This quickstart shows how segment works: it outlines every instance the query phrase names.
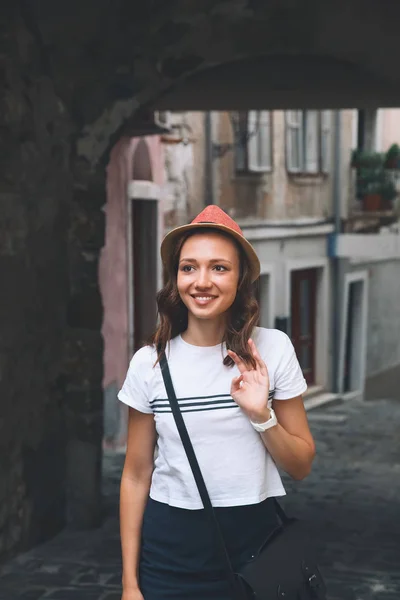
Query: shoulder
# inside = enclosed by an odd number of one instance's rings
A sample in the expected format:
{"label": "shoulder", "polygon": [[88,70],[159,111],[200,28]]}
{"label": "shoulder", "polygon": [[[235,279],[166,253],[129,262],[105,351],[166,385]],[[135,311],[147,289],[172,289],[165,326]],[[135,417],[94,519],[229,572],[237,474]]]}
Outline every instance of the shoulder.
{"label": "shoulder", "polygon": [[291,341],[287,334],[279,330],[257,327],[253,334],[253,338],[260,355],[267,365],[270,372],[278,371],[286,365],[293,359],[294,349]]}
{"label": "shoulder", "polygon": [[255,335],[255,342],[257,346],[256,339],[259,339],[259,351],[267,366],[274,395],[274,400],[285,400],[294,398],[303,394],[308,387],[305,380],[292,343],[288,335],[279,330],[273,329],[257,328]]}
{"label": "shoulder", "polygon": [[130,369],[135,370],[142,370],[142,369],[146,371],[151,370],[153,366],[157,359],[157,355],[155,347],[147,345],[136,351],[132,358],[130,362]]}
{"label": "shoulder", "polygon": [[288,349],[290,349],[291,343],[290,339],[287,334],[279,330],[275,329],[271,329],[260,327],[255,327],[253,334],[254,340],[256,344],[260,350],[272,349],[275,353],[280,352],[284,352]]}

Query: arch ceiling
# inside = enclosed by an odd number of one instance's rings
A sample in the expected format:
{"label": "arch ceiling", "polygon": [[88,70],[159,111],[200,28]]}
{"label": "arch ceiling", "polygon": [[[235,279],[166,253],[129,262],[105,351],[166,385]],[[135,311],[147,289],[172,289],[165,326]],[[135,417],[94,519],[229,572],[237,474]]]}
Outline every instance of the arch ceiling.
{"label": "arch ceiling", "polygon": [[40,43],[43,58],[60,98],[70,112],[81,133],[80,154],[94,156],[123,132],[124,126],[132,120],[139,106],[188,110],[201,109],[268,108],[400,106],[400,71],[397,64],[400,3],[387,0],[270,0],[153,0],[139,3],[128,0],[87,0],[83,3],[79,0],[34,0],[23,4],[25,22],[33,38]]}

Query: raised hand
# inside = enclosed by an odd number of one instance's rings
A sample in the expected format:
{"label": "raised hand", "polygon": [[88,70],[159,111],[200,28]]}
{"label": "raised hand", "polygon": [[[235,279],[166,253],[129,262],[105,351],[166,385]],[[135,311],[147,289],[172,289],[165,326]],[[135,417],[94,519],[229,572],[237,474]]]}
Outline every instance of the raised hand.
{"label": "raised hand", "polygon": [[249,344],[250,350],[256,362],[256,368],[254,369],[243,361],[235,352],[228,350],[228,353],[240,371],[240,375],[232,380],[230,394],[235,401],[247,415],[251,421],[261,423],[267,421],[270,416],[270,412],[268,408],[269,378],[267,367],[261,357],[253,340],[249,339]]}

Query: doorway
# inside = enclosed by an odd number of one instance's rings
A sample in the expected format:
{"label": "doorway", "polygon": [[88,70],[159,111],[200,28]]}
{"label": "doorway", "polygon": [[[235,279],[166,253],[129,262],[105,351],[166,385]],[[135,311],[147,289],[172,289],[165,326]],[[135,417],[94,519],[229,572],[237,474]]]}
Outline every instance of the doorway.
{"label": "doorway", "polygon": [[344,352],[342,374],[342,392],[348,392],[361,391],[363,387],[366,355],[365,338],[366,318],[365,279],[358,279],[347,281],[347,302],[345,306],[345,325]]}
{"label": "doorway", "polygon": [[134,199],[132,203],[131,217],[132,241],[131,247],[133,272],[132,282],[133,288],[132,292],[133,328],[133,352],[137,351],[147,340],[155,328],[157,316],[156,300],[158,272],[157,250],[158,228],[158,200]]}
{"label": "doorway", "polygon": [[255,283],[255,294],[258,304],[259,304],[260,314],[258,325],[261,327],[268,328],[272,327],[271,307],[271,277],[270,273],[262,273]]}
{"label": "doorway", "polygon": [[308,385],[315,384],[315,353],[316,341],[315,337],[316,331],[316,302],[317,280],[317,269],[312,269],[294,270],[291,274],[291,337],[299,362]]}

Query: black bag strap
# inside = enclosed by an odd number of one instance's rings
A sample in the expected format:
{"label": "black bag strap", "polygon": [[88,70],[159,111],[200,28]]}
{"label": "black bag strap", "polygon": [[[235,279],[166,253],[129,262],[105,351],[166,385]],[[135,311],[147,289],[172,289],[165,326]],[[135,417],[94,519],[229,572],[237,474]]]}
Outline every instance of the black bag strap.
{"label": "black bag strap", "polygon": [[218,548],[224,567],[228,581],[230,584],[235,600],[244,600],[243,592],[233,569],[221,530],[205,484],[188,432],[181,413],[174,389],[167,360],[164,353],[160,358],[160,366],[169,401],[174,419],[186,454],[205,510],[213,526],[216,538]]}

